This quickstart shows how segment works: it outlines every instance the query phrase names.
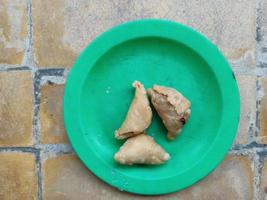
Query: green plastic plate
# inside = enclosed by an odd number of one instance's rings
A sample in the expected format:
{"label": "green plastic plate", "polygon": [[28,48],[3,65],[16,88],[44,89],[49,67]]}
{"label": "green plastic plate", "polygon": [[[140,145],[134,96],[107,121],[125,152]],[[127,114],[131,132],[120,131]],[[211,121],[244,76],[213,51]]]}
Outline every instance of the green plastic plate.
{"label": "green plastic plate", "polygon": [[[94,174],[107,183],[121,190],[139,194],[152,195],[169,193],[183,189],[198,181],[210,173],[223,159],[231,145],[237,131],[240,109],[240,102],[237,84],[234,76],[226,60],[215,45],[202,35],[188,27],[169,21],[153,19],[146,19],[124,23],[110,29],[99,36],[83,51],[76,61],[67,79],[64,97],[64,119],[69,139],[75,151],[83,162]],[[182,92],[192,103],[192,114],[180,135],[173,141],[168,141],[165,136],[166,131],[156,113],[154,112],[152,124],[148,130],[148,134],[154,137],[157,142],[171,155],[171,159],[165,164],[157,166],[147,166],[143,165],[125,166],[116,163],[113,159],[113,155],[124,142],[114,138],[114,131],[119,128],[126,114],[134,94],[134,89],[130,86],[134,80],[139,80],[148,88],[155,84],[173,87]]]}

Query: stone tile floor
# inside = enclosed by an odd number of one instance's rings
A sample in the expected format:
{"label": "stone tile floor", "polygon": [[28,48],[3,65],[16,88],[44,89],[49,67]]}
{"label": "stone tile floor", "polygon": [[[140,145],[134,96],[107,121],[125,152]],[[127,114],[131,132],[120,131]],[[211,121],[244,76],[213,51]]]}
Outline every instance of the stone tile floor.
{"label": "stone tile floor", "polygon": [[[0,200],[23,199],[120,199],[231,199],[267,199],[267,0],[220,0],[216,1],[208,0],[138,0],[134,1],[106,0],[77,1],[71,0],[0,0],[0,180]],[[241,118],[238,133],[234,143],[226,158],[218,168],[206,178],[193,186],[180,192],[164,196],[150,197],[138,196],[119,191],[100,181],[83,166],[69,145],[63,125],[61,113],[61,103],[66,77],[75,58],[84,47],[97,35],[108,28],[119,23],[130,20],[149,17],[164,18],[176,21],[192,27],[204,34],[217,44],[230,62],[238,82],[241,96]]]}

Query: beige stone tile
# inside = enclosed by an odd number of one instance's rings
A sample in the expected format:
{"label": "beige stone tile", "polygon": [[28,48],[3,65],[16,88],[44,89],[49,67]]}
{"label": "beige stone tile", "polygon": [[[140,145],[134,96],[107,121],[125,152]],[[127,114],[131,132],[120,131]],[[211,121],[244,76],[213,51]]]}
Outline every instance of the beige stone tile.
{"label": "beige stone tile", "polygon": [[106,0],[100,1],[79,1],[65,0],[51,1],[33,0],[34,45],[36,61],[39,66],[71,66],[75,58],[88,43],[99,34],[109,28],[115,25],[125,21],[143,18],[163,18],[176,21],[190,26],[204,34],[219,46],[219,47],[230,61],[242,60],[243,65],[255,66],[255,10],[255,0],[234,1],[228,0],[221,1],[203,0],[198,1],[192,0],[185,0],[179,1],[173,0],[165,1],[161,0],[113,1]]}
{"label": "beige stone tile", "polygon": [[8,72],[0,72],[0,136],[0,146],[28,146],[32,144],[32,135],[33,107],[33,94],[32,79],[31,72],[27,71],[12,71]]}
{"label": "beige stone tile", "polygon": [[41,135],[41,143],[65,143],[68,141],[64,127],[63,118],[62,105],[64,89],[64,85],[58,85],[52,84],[54,85],[48,85],[42,86],[41,91],[40,112]]}
{"label": "beige stone tile", "polygon": [[[181,199],[211,200],[215,199],[222,200],[227,199],[231,200],[242,199],[248,199],[246,200],[252,199],[253,195],[253,174],[251,166],[251,161],[247,157],[239,156],[227,156],[226,158],[218,168],[213,172],[205,179],[192,187],[181,192]],[[172,196],[175,197],[175,194]]]}
{"label": "beige stone tile", "polygon": [[27,19],[26,0],[1,0],[0,7],[0,59],[0,63],[11,64],[21,64],[23,59],[25,49],[27,34]]}
{"label": "beige stone tile", "polygon": [[266,77],[261,80],[261,82],[263,95],[261,99],[260,108],[260,129],[259,142],[267,144],[267,79]]}
{"label": "beige stone tile", "polygon": [[61,199],[78,200],[83,199],[106,200],[104,199],[114,200],[149,199],[155,199],[159,200],[163,199],[174,200],[180,199],[205,200],[216,199],[220,200],[227,199],[231,200],[240,199],[252,199],[253,191],[253,175],[250,160],[245,157],[239,156],[228,156],[218,168],[206,178],[189,188],[182,191],[167,195],[153,197],[149,196],[147,197],[130,194],[125,192],[121,192],[109,186],[101,181],[89,172],[75,155],[63,155],[49,159],[44,162],[43,172],[44,184],[44,200],[52,199],[55,200]]}
{"label": "beige stone tile", "polygon": [[38,0],[33,2],[33,23],[34,41],[35,57],[37,65],[46,66],[66,66],[71,65],[76,55],[74,52],[63,44],[64,24],[64,15],[71,12],[64,11],[64,1],[60,0],[56,1],[50,1],[46,0],[44,1]]}
{"label": "beige stone tile", "polygon": [[15,153],[1,152],[0,155],[0,200],[20,200],[24,199],[30,200],[37,199],[37,179],[35,169],[35,159],[33,154],[27,153]]}
{"label": "beige stone tile", "polygon": [[[239,75],[241,76],[236,76],[239,88],[241,105],[240,112],[241,112],[239,126],[237,135],[235,140],[235,144],[244,144],[249,142],[249,128],[252,123],[253,130],[255,126],[256,106],[256,77],[247,75]],[[255,133],[250,133],[253,134]]]}

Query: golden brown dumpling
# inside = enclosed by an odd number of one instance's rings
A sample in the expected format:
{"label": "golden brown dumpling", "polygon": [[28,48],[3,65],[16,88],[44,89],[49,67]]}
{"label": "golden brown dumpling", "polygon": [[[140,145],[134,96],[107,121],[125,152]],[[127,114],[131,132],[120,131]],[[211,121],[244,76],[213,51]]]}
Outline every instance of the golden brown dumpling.
{"label": "golden brown dumpling", "polygon": [[128,165],[137,164],[149,164],[154,165],[161,164],[170,159],[170,155],[158,144],[155,142],[153,138],[144,133],[130,138],[121,146],[118,152],[114,155],[114,159],[118,162],[122,164]]}
{"label": "golden brown dumpling", "polygon": [[143,132],[148,128],[151,123],[152,115],[151,106],[150,108],[149,102],[146,91],[143,85],[138,81],[134,81],[132,86],[136,89],[134,98],[131,104],[126,117],[124,121],[119,129],[115,131],[115,137],[118,139],[124,139],[139,134]]}
{"label": "golden brown dumpling", "polygon": [[189,117],[191,112],[190,108],[191,104],[189,100],[186,99],[183,95],[173,88],[156,85],[154,85],[152,89],[148,89],[148,93],[151,97],[151,101],[157,112],[162,120],[164,125],[168,131],[167,136],[167,138],[172,139],[174,139],[177,134],[181,132],[181,129],[184,125]]}

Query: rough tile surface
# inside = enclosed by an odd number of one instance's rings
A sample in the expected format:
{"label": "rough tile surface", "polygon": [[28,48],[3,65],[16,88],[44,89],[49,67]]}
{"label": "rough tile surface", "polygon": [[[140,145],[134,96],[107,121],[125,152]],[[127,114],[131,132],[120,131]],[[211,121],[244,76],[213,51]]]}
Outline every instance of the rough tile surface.
{"label": "rough tile surface", "polygon": [[254,66],[255,62],[255,21],[256,17],[255,0],[234,1],[230,0],[222,1],[202,0],[198,1],[192,0],[183,0],[178,2],[174,0],[166,1],[161,0],[115,1],[104,0],[102,1],[79,1],[65,0],[51,1],[35,0],[33,3],[34,41],[35,57],[38,65],[43,66],[71,66],[75,58],[88,43],[99,34],[105,30],[117,24],[130,20],[145,18],[164,18],[185,24],[194,28],[204,34],[219,46],[229,60],[244,60],[243,65]]}
{"label": "rough tile surface", "polygon": [[27,153],[16,153],[0,152],[0,200],[32,200],[37,199],[37,185],[35,167],[35,159],[33,154]]}
{"label": "rough tile surface", "polygon": [[53,85],[48,85],[42,86],[41,91],[40,115],[41,133],[41,143],[65,143],[67,142],[67,138],[66,133],[64,127],[63,119],[62,104],[64,89],[64,85],[59,85],[51,84]]}
{"label": "rough tile surface", "polygon": [[27,32],[27,13],[26,0],[1,0],[0,5],[0,59],[0,63],[11,64],[18,64],[22,63],[25,50],[26,46]]}
{"label": "rough tile surface", "polygon": [[236,77],[238,84],[240,94],[241,108],[240,113],[241,111],[238,133],[235,140],[235,144],[243,144],[248,143],[250,138],[251,138],[254,133],[255,122],[256,108],[256,78],[255,76],[245,75],[238,75],[240,76],[236,76]]}
{"label": "rough tile surface", "polygon": [[[78,159],[75,155],[62,155],[57,157],[51,158],[45,161],[43,174],[44,182],[44,200],[53,199],[53,200],[64,199],[74,200],[84,199],[108,199],[112,200],[119,199],[136,199],[136,196],[128,193],[118,191],[102,182],[88,171]],[[178,199],[208,200],[215,199],[252,199],[253,191],[253,175],[250,160],[245,157],[239,156],[228,156],[218,168],[210,175],[202,181],[195,185],[181,192],[175,193],[169,195],[153,197],[153,199],[171,199],[171,200]],[[139,199],[152,199],[151,197],[145,197],[139,196]]]}
{"label": "rough tile surface", "polygon": [[30,71],[13,71],[9,72],[0,72],[0,146],[28,146],[32,144],[32,132],[33,110],[33,96],[32,77]]}
{"label": "rough tile surface", "polygon": [[260,107],[260,133],[259,140],[262,144],[263,143],[267,144],[267,78],[263,78],[261,82],[262,86],[262,95]]}

